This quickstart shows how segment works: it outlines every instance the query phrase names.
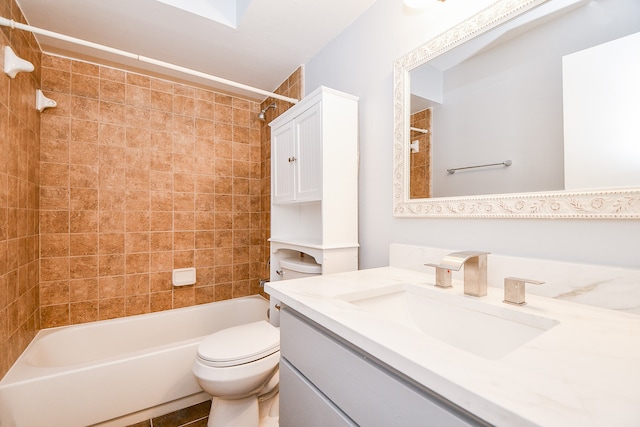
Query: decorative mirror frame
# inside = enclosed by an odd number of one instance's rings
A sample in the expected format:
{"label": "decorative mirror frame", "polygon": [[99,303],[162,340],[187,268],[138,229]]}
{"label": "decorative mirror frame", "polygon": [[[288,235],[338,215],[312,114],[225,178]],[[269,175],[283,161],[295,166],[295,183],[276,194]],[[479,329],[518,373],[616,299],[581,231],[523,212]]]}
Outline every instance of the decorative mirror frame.
{"label": "decorative mirror frame", "polygon": [[410,111],[410,87],[409,74],[412,69],[486,31],[549,0],[499,0],[482,11],[406,54],[394,62],[393,76],[394,86],[393,205],[393,216],[398,217],[464,218],[568,218],[635,219],[640,218],[640,188],[630,188],[576,192],[560,191],[435,198],[429,199],[409,199],[409,172],[405,166],[409,164],[409,120],[405,120],[405,113]]}

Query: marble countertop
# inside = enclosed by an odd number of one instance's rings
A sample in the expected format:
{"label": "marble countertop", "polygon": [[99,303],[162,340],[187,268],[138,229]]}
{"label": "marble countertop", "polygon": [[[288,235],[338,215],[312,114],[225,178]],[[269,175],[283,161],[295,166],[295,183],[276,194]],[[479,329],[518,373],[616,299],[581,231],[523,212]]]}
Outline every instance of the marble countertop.
{"label": "marble countertop", "polygon": [[[489,287],[487,297],[476,298],[464,295],[462,283],[454,280],[454,289],[440,289],[433,286],[435,278],[431,275],[394,267],[386,267],[309,278],[267,283],[266,290],[271,296],[340,336],[394,368],[490,423],[499,426],[640,426],[640,316],[527,294],[527,306],[511,306],[503,303],[503,289]],[[557,325],[502,357],[492,359],[479,356],[408,328],[401,327],[372,312],[358,308],[344,301],[344,297],[354,293],[375,295],[381,288],[403,284],[411,284],[458,297],[467,305],[480,304],[507,313],[511,310],[556,321]]]}

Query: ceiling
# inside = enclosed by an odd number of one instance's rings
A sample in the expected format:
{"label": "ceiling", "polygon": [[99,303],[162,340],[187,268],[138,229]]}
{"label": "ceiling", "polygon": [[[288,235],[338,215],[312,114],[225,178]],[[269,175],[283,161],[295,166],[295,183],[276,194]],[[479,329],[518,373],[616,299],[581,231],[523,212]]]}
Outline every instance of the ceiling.
{"label": "ceiling", "polygon": [[[377,0],[252,0],[17,0],[29,25],[199,71],[268,91],[274,90],[294,71],[310,59],[370,7]],[[255,100],[262,101],[266,96],[218,84],[142,62],[40,35],[35,35],[44,52],[66,56],[174,77]]]}

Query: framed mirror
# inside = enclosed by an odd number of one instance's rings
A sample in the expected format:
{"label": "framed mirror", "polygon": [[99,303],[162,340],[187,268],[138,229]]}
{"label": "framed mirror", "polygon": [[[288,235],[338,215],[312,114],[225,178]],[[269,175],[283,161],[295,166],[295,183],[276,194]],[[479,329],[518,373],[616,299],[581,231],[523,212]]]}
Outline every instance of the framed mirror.
{"label": "framed mirror", "polygon": [[640,48],[640,3],[635,0],[499,0],[479,13],[399,58],[394,64],[394,119],[393,212],[396,217],[532,218],[640,218],[640,127],[636,125],[640,112]]}

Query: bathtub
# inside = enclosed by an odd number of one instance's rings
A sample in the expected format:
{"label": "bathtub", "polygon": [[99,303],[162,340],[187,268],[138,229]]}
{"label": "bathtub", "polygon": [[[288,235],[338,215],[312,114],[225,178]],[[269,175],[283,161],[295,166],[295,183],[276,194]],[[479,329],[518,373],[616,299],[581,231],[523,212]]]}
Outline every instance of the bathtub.
{"label": "bathtub", "polygon": [[199,344],[203,337],[225,328],[267,318],[268,301],[258,295],[241,298],[154,313],[63,327],[41,330],[0,382],[0,426],[19,427],[83,427],[96,424],[113,425],[125,425],[135,422],[135,418],[154,408],[199,397],[195,403],[207,400],[190,370]]}

